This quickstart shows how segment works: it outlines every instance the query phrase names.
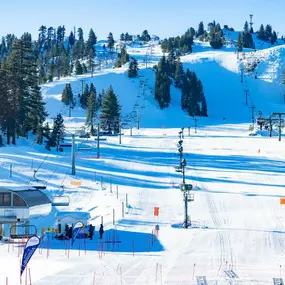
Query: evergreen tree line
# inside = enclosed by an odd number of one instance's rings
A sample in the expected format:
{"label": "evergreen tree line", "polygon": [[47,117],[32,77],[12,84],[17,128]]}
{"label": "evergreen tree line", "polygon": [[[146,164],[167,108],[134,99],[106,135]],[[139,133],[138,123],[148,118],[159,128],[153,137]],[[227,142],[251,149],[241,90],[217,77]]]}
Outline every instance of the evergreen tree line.
{"label": "evergreen tree line", "polygon": [[276,32],[272,30],[272,26],[268,24],[267,24],[264,29],[264,25],[262,23],[259,30],[257,33],[259,39],[262,40],[269,42],[272,44],[274,44],[277,40],[277,34]]}
{"label": "evergreen tree line", "polygon": [[[38,40],[36,41],[32,40],[32,53],[39,72],[39,79],[40,83],[44,83],[49,80],[52,81],[53,77],[69,76],[74,70],[78,75],[89,71],[93,73],[95,66],[96,49],[95,46],[97,42],[97,38],[92,28],[90,29],[87,41],[84,40],[83,30],[79,27],[77,31],[77,36],[71,31],[68,37],[66,35],[65,26],[60,26],[56,29],[52,27],[41,26],[39,29]],[[18,38],[12,34],[8,34],[6,37],[2,37],[0,44],[0,58],[7,57],[9,56],[12,50],[13,42]],[[107,46],[112,52],[114,47],[114,41],[112,33],[109,33],[107,40]],[[81,60],[86,60],[87,64],[80,64]]]}
{"label": "evergreen tree line", "polygon": [[163,56],[156,67],[155,94],[155,98],[158,102],[161,109],[168,107],[171,100],[171,96],[170,89],[173,79],[174,81],[174,86],[181,89],[181,106],[182,110],[187,111],[189,115],[194,116],[207,116],[207,107],[206,100],[204,95],[203,86],[200,80],[196,76],[195,72],[191,72],[187,69],[186,74],[184,71],[183,66],[178,55],[173,51],[168,54],[168,57]]}
{"label": "evergreen tree line", "polygon": [[195,35],[195,31],[193,28],[189,28],[182,36],[171,37],[162,41],[161,46],[163,52],[170,52],[174,51],[178,54],[192,53],[192,46],[194,42],[193,39]]}
{"label": "evergreen tree line", "polygon": [[120,41],[125,41],[132,42],[133,41],[133,37],[131,34],[130,36],[128,32],[124,33],[123,32],[120,36]]}
{"label": "evergreen tree line", "polygon": [[[82,108],[87,110],[85,124],[90,127],[90,131],[94,136],[95,132],[94,126],[97,118],[97,123],[99,118],[102,130],[110,132],[118,133],[119,129],[120,113],[121,108],[118,102],[118,99],[111,85],[108,89],[106,93],[104,89],[97,95],[97,91],[93,83],[89,84],[91,85],[85,84],[83,93],[80,97],[80,104]],[[72,89],[70,84],[66,84],[66,85],[62,93],[62,102],[73,107],[75,106]],[[50,146],[55,146],[54,139]],[[100,110],[100,115],[97,114]]]}
{"label": "evergreen tree line", "polygon": [[7,144],[11,143],[16,144],[17,137],[27,137],[30,131],[37,136],[38,143],[42,143],[42,125],[47,115],[39,86],[39,81],[36,62],[36,58],[33,49],[33,42],[30,34],[26,33],[21,36],[21,39],[14,39],[10,48],[9,53],[6,53],[1,56],[0,79],[0,125],[2,132],[6,137]]}
{"label": "evergreen tree line", "polygon": [[255,47],[254,42],[252,37],[252,33],[249,29],[249,26],[247,20],[244,25],[244,28],[242,33],[239,33],[238,37],[237,46],[237,50],[241,52],[243,49],[244,48],[249,48],[254,49]]}
{"label": "evergreen tree line", "polygon": [[202,82],[198,79],[195,73],[196,72],[192,72],[187,69],[187,70],[183,77],[183,85],[181,91],[181,104],[182,110],[187,111],[190,116],[208,116],[207,111],[207,107],[206,100],[204,94]]}

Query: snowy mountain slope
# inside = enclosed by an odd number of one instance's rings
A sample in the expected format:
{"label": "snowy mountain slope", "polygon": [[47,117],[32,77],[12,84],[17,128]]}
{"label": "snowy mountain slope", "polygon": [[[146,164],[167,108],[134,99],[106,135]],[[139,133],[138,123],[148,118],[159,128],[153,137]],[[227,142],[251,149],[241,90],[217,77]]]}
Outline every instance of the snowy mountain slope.
{"label": "snowy mountain slope", "polygon": [[[280,39],[277,39],[276,43],[272,44],[268,42],[260,40],[255,32],[252,36],[256,51],[257,50],[262,50],[281,45],[284,45],[284,41]],[[237,42],[239,33],[243,32],[241,31],[231,31],[223,29],[224,37],[227,42],[227,44],[230,46],[234,41],[235,43]],[[247,50],[246,48],[245,50]]]}
{"label": "snowy mountain slope", "polygon": [[[279,200],[284,194],[284,176],[285,162],[284,141],[280,142],[275,138],[248,136],[248,127],[251,122],[251,113],[245,103],[244,88],[250,89],[249,104],[253,103],[266,114],[274,110],[284,110],[284,105],[280,98],[279,85],[246,74],[242,83],[240,74],[241,64],[233,49],[213,50],[205,43],[195,43],[193,54],[181,57],[185,67],[195,71],[203,83],[208,104],[209,118],[198,119],[198,133],[194,133],[192,120],[180,108],[180,91],[172,86],[172,101],[169,108],[161,111],[154,99],[154,72],[151,67],[145,69],[144,56],[149,53],[149,65],[156,64],[163,53],[155,45],[151,54],[149,46],[138,46],[127,48],[130,54],[140,60],[140,78],[129,79],[126,74],[127,66],[117,69],[107,67],[95,73],[93,78],[87,75],[65,78],[44,85],[42,91],[51,118],[62,111],[67,127],[79,127],[84,125],[85,111],[77,106],[68,118],[68,109],[60,101],[61,93],[66,83],[71,83],[75,95],[81,92],[81,79],[87,83],[94,82],[98,92],[112,85],[123,107],[124,115],[134,110],[134,106],[138,104],[142,129],[134,128],[132,137],[129,129],[125,129],[121,146],[117,137],[110,137],[100,143],[100,159],[96,158],[96,143],[93,138],[87,140],[76,137],[76,176],[71,176],[71,154],[69,148],[58,154],[54,149],[50,152],[29,140],[21,139],[18,146],[9,146],[0,149],[0,186],[12,188],[27,187],[32,178],[34,169],[38,170],[37,178],[47,181],[48,189],[44,192],[50,197],[57,195],[69,195],[71,203],[69,207],[39,207],[33,209],[31,222],[40,229],[55,225],[55,214],[61,210],[90,212],[92,224],[96,226],[94,241],[85,241],[76,240],[74,248],[67,254],[68,243],[46,238],[29,263],[33,284],[39,285],[50,284],[74,285],[107,284],[175,285],[180,284],[197,284],[196,276],[206,276],[209,285],[234,283],[249,284],[272,284],[272,277],[284,276],[284,226],[285,214]],[[194,228],[185,230],[180,227],[184,217],[183,198],[178,186],[182,181],[182,176],[173,169],[179,162],[177,151],[178,133],[183,125],[186,129],[183,148],[187,162],[186,182],[195,185],[194,202],[189,203],[189,214]],[[9,277],[9,284],[19,284],[19,246],[0,243],[0,283]],[[105,231],[104,254],[99,258],[98,227],[103,216]],[[277,47],[280,53],[265,50],[268,61],[277,62],[277,68],[272,70],[273,75],[283,68],[278,62],[282,49]],[[223,270],[232,269],[238,276],[238,281],[227,276]],[[260,65],[259,75],[270,71],[270,64]],[[93,149],[84,151],[77,148],[80,144],[89,145]],[[159,236],[155,237],[152,233],[156,224],[160,226]],[[70,181],[81,181],[81,187],[71,186]],[[154,217],[154,207],[160,207],[159,217]],[[128,194],[128,207],[122,208],[122,202],[126,203],[126,194]],[[187,136],[187,125],[191,125],[191,137]],[[13,164],[13,175],[9,177],[10,164]],[[113,210],[115,210],[115,225],[113,225]],[[117,239],[121,242],[112,244]]]}

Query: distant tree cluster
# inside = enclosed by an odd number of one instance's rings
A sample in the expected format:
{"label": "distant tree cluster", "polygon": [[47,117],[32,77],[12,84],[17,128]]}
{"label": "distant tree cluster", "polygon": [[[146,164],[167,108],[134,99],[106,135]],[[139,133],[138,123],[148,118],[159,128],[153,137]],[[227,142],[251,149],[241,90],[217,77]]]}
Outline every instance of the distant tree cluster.
{"label": "distant tree cluster", "polygon": [[206,100],[204,94],[202,82],[198,79],[195,73],[196,72],[191,72],[188,68],[183,78],[183,84],[181,92],[181,104],[182,110],[187,111],[190,116],[208,116],[207,111],[207,107]]}
{"label": "distant tree cluster", "polygon": [[149,34],[147,30],[144,30],[141,35],[137,35],[137,39],[138,41],[149,42],[151,40],[151,36]]}
{"label": "distant tree cluster", "polygon": [[249,26],[247,20],[244,25],[244,28],[242,33],[239,33],[238,37],[237,46],[237,50],[241,52],[243,49],[244,48],[250,48],[254,49],[255,47],[253,39],[250,31],[249,30]]}
{"label": "distant tree cluster", "polygon": [[162,41],[161,46],[163,52],[170,52],[174,51],[178,54],[192,53],[192,46],[194,42],[193,40],[196,33],[194,29],[195,28],[190,28],[183,34],[185,35],[175,37],[171,37]]}
{"label": "distant tree cluster", "polygon": [[272,44],[274,44],[277,40],[277,34],[274,30],[273,32],[271,25],[267,24],[265,28],[263,24],[261,24],[259,31],[257,33],[259,39],[262,40],[269,42]]}
{"label": "distant tree cluster", "polygon": [[2,132],[7,137],[7,144],[10,144],[12,137],[12,143],[16,144],[17,137],[27,137],[29,131],[32,131],[37,137],[38,142],[42,144],[42,126],[47,114],[40,90],[36,61],[35,51],[33,49],[32,39],[30,34],[24,33],[19,40],[13,36],[7,36],[4,41],[2,37],[0,76],[0,125]]}
{"label": "distant tree cluster", "polygon": [[132,43],[133,39],[133,36],[131,35],[127,32],[126,33],[122,33],[120,36],[120,41],[130,42],[131,41]]}
{"label": "distant tree cluster", "polygon": [[164,55],[160,60],[156,69],[155,86],[155,98],[158,102],[161,109],[168,107],[171,100],[170,91],[171,81],[168,74],[169,70],[169,65]]}
{"label": "distant tree cluster", "polygon": [[169,53],[167,59],[164,55],[161,59],[159,63],[155,68],[156,70],[155,93],[155,98],[158,102],[161,109],[168,107],[171,100],[171,95],[170,88],[173,79],[174,81],[174,86],[181,89],[181,109],[187,111],[189,115],[203,116],[207,116],[207,106],[202,84],[194,72],[190,72],[189,70],[185,73],[183,69],[183,66],[178,55],[173,51]]}
{"label": "distant tree cluster", "polygon": [[127,47],[123,46],[122,45],[120,53],[118,53],[118,56],[115,63],[115,67],[120,67],[126,63],[129,62],[129,55],[126,50],[126,48]]}
{"label": "distant tree cluster", "polygon": [[52,147],[57,147],[57,151],[62,151],[61,146],[60,148],[60,143],[64,141],[64,132],[65,130],[64,121],[60,113],[53,120],[53,126],[51,129],[49,123],[46,123],[42,131],[42,136],[46,138],[46,144],[45,148],[50,151]]}
{"label": "distant tree cluster", "polygon": [[[97,55],[96,50],[97,37],[91,28],[88,35],[87,41],[84,40],[84,36],[82,28],[78,28],[76,36],[74,32],[70,32],[69,36],[66,35],[66,31],[64,25],[57,28],[51,27],[48,28],[42,25],[39,29],[39,32],[37,41],[32,41],[32,51],[38,72],[39,79],[39,83],[44,83],[48,81],[52,81],[54,77],[68,76],[74,72],[78,75],[91,72],[92,76],[95,69],[95,59]],[[5,37],[2,37],[0,44],[0,58],[9,57],[12,50],[13,43],[17,38],[13,35],[9,34]],[[107,43],[109,49],[113,52],[114,44],[114,40],[111,32],[108,36]]]}
{"label": "distant tree cluster", "polygon": [[215,49],[219,49],[223,47],[223,40],[224,42],[223,36],[223,32],[221,28],[219,23],[215,24],[217,23],[214,21],[208,24],[208,38],[210,42],[210,45]]}

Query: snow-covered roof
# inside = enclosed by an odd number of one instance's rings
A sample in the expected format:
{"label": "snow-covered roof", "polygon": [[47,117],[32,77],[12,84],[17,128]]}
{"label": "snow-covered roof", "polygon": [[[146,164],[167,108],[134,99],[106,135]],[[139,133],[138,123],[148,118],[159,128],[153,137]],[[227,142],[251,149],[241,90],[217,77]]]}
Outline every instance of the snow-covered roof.
{"label": "snow-covered roof", "polygon": [[33,189],[21,190],[15,191],[8,189],[4,188],[0,188],[0,192],[5,192],[14,193],[24,200],[27,205],[27,207],[31,207],[43,205],[51,203],[51,202],[47,195],[40,191],[41,190]]}

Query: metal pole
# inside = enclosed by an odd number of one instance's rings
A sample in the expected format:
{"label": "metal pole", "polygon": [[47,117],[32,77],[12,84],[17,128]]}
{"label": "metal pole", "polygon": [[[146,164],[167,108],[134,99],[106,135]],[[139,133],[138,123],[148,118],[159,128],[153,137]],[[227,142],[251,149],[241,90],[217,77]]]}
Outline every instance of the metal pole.
{"label": "metal pole", "polygon": [[122,126],[123,125],[119,124],[119,144],[121,144],[121,130]]}
{"label": "metal pole", "polygon": [[72,134],[72,175],[75,175],[75,171],[76,173],[75,168],[75,134]]}
{"label": "metal pole", "polygon": [[184,191],[184,201],[185,215],[185,219],[184,224],[185,222],[185,227],[187,230],[188,226],[188,208],[187,193],[185,189]]}
{"label": "metal pole", "polygon": [[279,114],[279,141],[281,141],[281,114]]}
{"label": "metal pole", "polygon": [[100,157],[100,148],[99,135],[100,129],[100,125],[98,122],[97,129],[97,159],[101,158]]}
{"label": "metal pole", "polygon": [[115,225],[115,209],[113,209],[113,225]]}
{"label": "metal pole", "polygon": [[270,124],[270,137],[272,137],[272,130],[273,124],[272,123],[272,119],[271,116],[269,120]]}

